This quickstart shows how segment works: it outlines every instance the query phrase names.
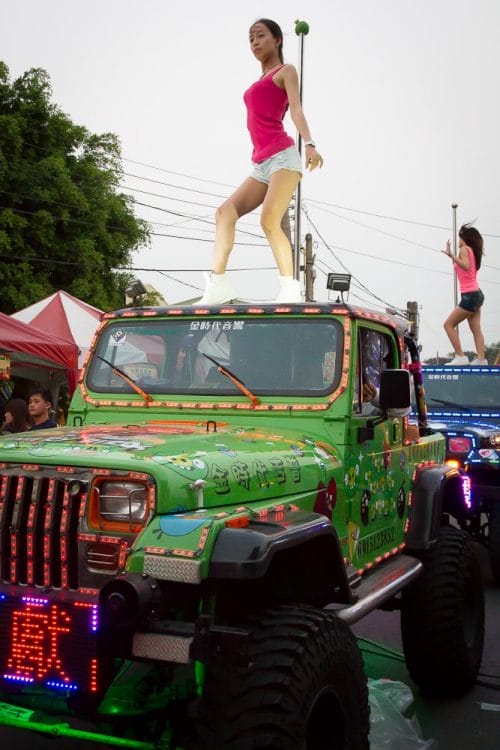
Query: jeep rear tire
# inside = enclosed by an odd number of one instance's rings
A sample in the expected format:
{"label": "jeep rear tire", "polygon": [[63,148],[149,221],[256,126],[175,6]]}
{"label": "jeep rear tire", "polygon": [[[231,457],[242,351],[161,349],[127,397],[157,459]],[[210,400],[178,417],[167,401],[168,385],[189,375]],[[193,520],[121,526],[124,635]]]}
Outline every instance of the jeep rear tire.
{"label": "jeep rear tire", "polygon": [[490,562],[493,576],[498,587],[500,585],[500,503],[497,501],[492,501],[490,507],[488,518],[488,549]]}
{"label": "jeep rear tire", "polygon": [[433,547],[421,557],[424,567],[424,574],[402,593],[401,620],[403,647],[410,676],[424,694],[457,697],[467,692],[474,685],[480,666],[484,636],[484,594],[479,563],[472,548],[470,537],[459,529],[444,527]]}
{"label": "jeep rear tire", "polygon": [[369,714],[367,685],[361,655],[355,639],[348,626],[331,613],[305,606],[277,606],[250,615],[242,626],[250,630],[250,667],[239,667],[229,664],[208,665],[202,705],[195,724],[198,735],[196,747],[206,750],[358,750],[368,750]]}

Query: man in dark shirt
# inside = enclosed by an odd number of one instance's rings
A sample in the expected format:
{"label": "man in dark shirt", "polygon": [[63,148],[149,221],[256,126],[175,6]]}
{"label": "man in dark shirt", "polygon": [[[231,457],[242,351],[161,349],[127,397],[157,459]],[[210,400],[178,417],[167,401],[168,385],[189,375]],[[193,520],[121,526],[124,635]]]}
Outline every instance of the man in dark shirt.
{"label": "man in dark shirt", "polygon": [[38,389],[32,391],[29,396],[28,406],[29,414],[32,420],[32,424],[29,430],[36,430],[57,427],[57,423],[50,417],[50,411],[52,407],[52,396],[50,390],[46,389]]}

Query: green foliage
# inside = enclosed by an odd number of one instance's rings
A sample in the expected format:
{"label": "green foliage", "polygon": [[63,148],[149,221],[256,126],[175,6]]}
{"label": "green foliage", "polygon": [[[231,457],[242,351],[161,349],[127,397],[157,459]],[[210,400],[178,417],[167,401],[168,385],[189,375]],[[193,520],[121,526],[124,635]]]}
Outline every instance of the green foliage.
{"label": "green foliage", "polygon": [[91,134],[85,127],[76,125],[52,101],[49,75],[43,69],[31,69],[11,83],[6,65],[0,60],[0,282],[2,290],[0,311],[9,314],[60,289],[104,310],[123,306],[124,290],[130,282],[130,274],[113,270],[130,264],[132,251],[150,240],[147,224],[133,215],[133,199],[119,191],[121,176],[120,144],[115,134]]}
{"label": "green foliage", "polygon": [[500,341],[485,346],[485,355],[487,359],[489,364],[500,364]]}

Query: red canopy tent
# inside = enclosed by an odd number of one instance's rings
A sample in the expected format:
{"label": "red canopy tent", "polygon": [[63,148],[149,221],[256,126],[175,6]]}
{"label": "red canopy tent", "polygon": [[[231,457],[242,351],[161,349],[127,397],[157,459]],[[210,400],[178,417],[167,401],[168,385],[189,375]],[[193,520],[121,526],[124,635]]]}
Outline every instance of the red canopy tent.
{"label": "red canopy tent", "polygon": [[78,347],[73,341],[69,341],[50,334],[0,313],[0,353],[6,353],[11,359],[11,365],[29,365],[50,370],[56,369],[66,371],[70,393],[74,391],[78,375]]}
{"label": "red canopy tent", "polygon": [[96,330],[98,327],[102,311],[84,302],[62,290],[61,290],[23,309],[13,313],[11,317],[46,331],[68,341],[75,342],[80,350],[79,365],[81,367]]}

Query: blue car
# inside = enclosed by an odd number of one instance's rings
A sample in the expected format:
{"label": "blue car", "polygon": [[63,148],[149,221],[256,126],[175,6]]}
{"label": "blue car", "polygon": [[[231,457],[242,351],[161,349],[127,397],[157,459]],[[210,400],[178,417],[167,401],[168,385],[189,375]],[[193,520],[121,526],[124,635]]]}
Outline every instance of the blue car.
{"label": "blue car", "polygon": [[460,465],[471,479],[470,509],[461,521],[462,527],[488,547],[493,574],[498,586],[500,586],[500,366],[439,366],[425,365],[422,370],[429,426],[445,435],[447,443],[447,461]]}

